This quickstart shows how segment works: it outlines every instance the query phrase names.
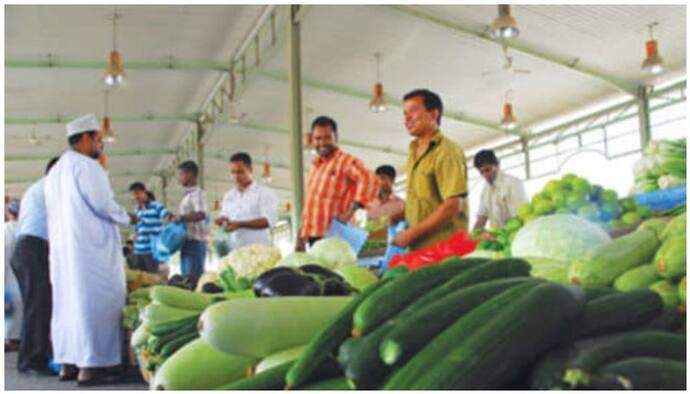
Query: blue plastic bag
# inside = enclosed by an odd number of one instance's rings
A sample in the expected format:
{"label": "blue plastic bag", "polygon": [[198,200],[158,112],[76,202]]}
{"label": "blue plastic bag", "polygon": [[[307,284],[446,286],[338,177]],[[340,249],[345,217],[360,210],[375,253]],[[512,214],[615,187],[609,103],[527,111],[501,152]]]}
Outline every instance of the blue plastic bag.
{"label": "blue plastic bag", "polygon": [[164,227],[159,236],[152,239],[152,254],[155,259],[160,262],[167,262],[173,254],[181,249],[186,238],[187,229],[185,224],[181,222],[177,223],[170,223]]}
{"label": "blue plastic bag", "polygon": [[405,221],[401,221],[393,225],[391,224],[388,228],[388,247],[384,258],[381,262],[379,273],[382,274],[388,269],[388,265],[392,258],[397,255],[403,255],[407,252],[405,248],[401,248],[392,244],[392,242],[399,233],[403,231],[407,228],[407,224]]}
{"label": "blue plastic bag", "polygon": [[352,248],[356,255],[358,255],[366,242],[370,233],[362,229],[344,224],[335,218],[330,227],[324,237],[337,237],[347,242]]}
{"label": "blue plastic bag", "polygon": [[637,204],[647,206],[655,210],[667,210],[672,209],[685,202],[687,197],[685,185],[679,187],[642,194],[637,194],[632,196],[637,203]]}

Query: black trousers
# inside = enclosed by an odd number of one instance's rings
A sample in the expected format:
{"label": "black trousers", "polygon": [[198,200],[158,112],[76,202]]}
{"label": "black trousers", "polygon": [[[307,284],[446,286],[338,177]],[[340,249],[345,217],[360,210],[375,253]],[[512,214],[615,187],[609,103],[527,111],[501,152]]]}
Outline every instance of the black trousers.
{"label": "black trousers", "polygon": [[137,254],[134,254],[135,268],[139,270],[145,271],[151,273],[158,273],[158,262],[154,259],[152,254],[145,254],[141,255]]}
{"label": "black trousers", "polygon": [[52,353],[50,338],[50,326],[52,310],[52,299],[49,272],[49,260],[48,241],[32,236],[22,236],[17,242],[10,263],[18,281],[23,301],[23,315],[21,341],[18,353],[18,370],[48,368],[48,360]]}

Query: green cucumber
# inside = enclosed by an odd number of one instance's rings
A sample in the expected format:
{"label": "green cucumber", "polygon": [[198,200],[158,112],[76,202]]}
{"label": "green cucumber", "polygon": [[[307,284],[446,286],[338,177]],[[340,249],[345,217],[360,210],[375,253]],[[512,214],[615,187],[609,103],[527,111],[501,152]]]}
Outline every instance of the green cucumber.
{"label": "green cucumber", "polygon": [[332,296],[311,297],[307,296],[290,296],[288,297],[251,298],[235,299],[216,303],[210,306],[202,313],[199,323],[201,337],[217,349],[229,353],[242,354],[258,358],[262,358],[279,351],[305,344],[325,329],[351,301],[352,297]]}
{"label": "green cucumber", "polygon": [[192,331],[179,336],[169,341],[162,346],[160,350],[160,355],[166,358],[170,356],[179,349],[188,343],[200,337],[197,331]]}
{"label": "green cucumber", "polygon": [[686,273],[686,235],[677,235],[667,238],[657,252],[654,259],[656,269],[663,278],[672,280],[682,278]]}
{"label": "green cucumber", "polygon": [[466,313],[503,291],[511,287],[534,279],[526,277],[498,279],[485,282],[459,289],[403,318],[397,320],[396,324],[385,336],[380,345],[379,354],[382,360],[389,365],[403,363],[415,354],[437,335]]}
{"label": "green cucumber", "polygon": [[[571,325],[582,312],[585,305],[584,293],[576,294],[571,288],[551,283],[545,283],[538,285],[497,314],[458,346],[445,349],[445,356],[440,359],[419,379],[409,388],[424,390],[452,389],[456,390],[479,389],[496,389],[523,376],[533,362],[551,348],[569,338],[568,331]],[[462,335],[462,331],[455,334]],[[510,290],[501,294],[507,294]]]}
{"label": "green cucumber", "polygon": [[384,389],[390,389],[394,390],[409,389],[432,367],[438,365],[450,349],[459,348],[465,340],[470,338],[497,315],[508,309],[537,285],[537,282],[528,282],[509,289],[494,297],[471,311],[455,322],[430,342],[403,366],[395,372],[391,376],[385,384]]}
{"label": "green cucumber", "polygon": [[649,357],[633,357],[605,365],[596,371],[596,375],[610,375],[622,377],[628,380],[631,385],[630,389],[639,390],[685,390],[686,386],[686,366],[685,362]]}
{"label": "green cucumber", "polygon": [[583,288],[587,302],[589,302],[599,298],[617,293],[616,289],[609,287],[586,287]]}
{"label": "green cucumber", "polygon": [[384,285],[364,300],[356,309],[353,316],[353,336],[360,336],[371,331],[381,323],[394,316],[413,301],[430,290],[471,266],[471,260],[454,260],[429,266],[412,272]]}
{"label": "green cucumber", "polygon": [[337,377],[339,378],[334,378],[311,383],[307,385],[300,388],[300,390],[350,390],[346,377]]}
{"label": "green cucumber", "polygon": [[665,331],[674,332],[678,330],[682,327],[684,322],[684,318],[682,314],[677,310],[665,310],[662,314],[645,325],[639,328],[641,330],[661,330]]}
{"label": "green cucumber", "polygon": [[243,378],[221,387],[217,388],[217,390],[280,390],[284,388],[285,375],[294,362],[294,360],[286,363],[279,365],[252,376]]}
{"label": "green cucumber", "polygon": [[599,337],[586,341],[571,359],[563,376],[563,381],[569,384],[571,388],[586,387],[589,383],[592,374],[602,366],[610,362],[632,357],[658,357],[681,361],[685,361],[686,343],[685,336],[661,331],[634,331]]}
{"label": "green cucumber", "polygon": [[666,310],[677,310],[680,304],[677,287],[672,283],[666,280],[663,280],[656,282],[649,287],[649,289],[657,293],[662,299]]}
{"label": "green cucumber", "polygon": [[643,326],[662,314],[664,307],[662,300],[656,293],[648,290],[638,290],[634,291],[608,295],[587,303],[584,313],[575,331],[575,338],[584,338],[633,329]]}
{"label": "green cucumber", "polygon": [[679,281],[678,290],[678,295],[680,300],[684,305],[686,302],[686,276],[682,276],[684,277]]}
{"label": "green cucumber", "polygon": [[353,299],[344,307],[333,321],[310,340],[305,350],[288,372],[286,378],[287,388],[298,388],[309,379],[315,370],[323,361],[328,355],[336,352],[340,344],[349,336],[352,329],[352,320],[354,312],[359,305],[368,297],[380,288],[393,279],[385,278],[368,287],[361,293]]}
{"label": "green cucumber", "polygon": [[645,264],[627,271],[617,278],[614,282],[614,287],[621,291],[631,291],[635,290],[648,289],[650,285],[662,279],[653,264]]}
{"label": "green cucumber", "polygon": [[572,346],[567,346],[550,352],[539,360],[531,371],[529,381],[529,389],[534,390],[564,390],[568,388],[568,385],[562,381],[563,374],[567,366],[568,361],[574,355],[574,350]]}
{"label": "green cucumber", "polygon": [[172,390],[200,390],[213,389],[245,377],[247,369],[256,363],[258,359],[226,353],[216,350],[201,339],[196,339],[182,347],[163,363],[155,374],[155,378],[152,386],[157,389]]}
{"label": "green cucumber", "polygon": [[568,278],[571,284],[587,287],[594,286],[610,286],[615,279],[625,272],[633,268],[650,262],[660,244],[657,234],[652,230],[647,228],[641,228],[632,233],[603,244],[595,248],[573,263],[570,268]]}
{"label": "green cucumber", "polygon": [[400,265],[388,270],[383,274],[382,279],[393,279],[399,276],[405,275],[406,274],[410,272],[409,268],[405,265]]}
{"label": "green cucumber", "polygon": [[[389,374],[391,370],[388,366],[384,364],[378,355],[378,348],[384,336],[393,326],[394,322],[390,320],[378,326],[370,333],[362,337],[351,338],[346,341],[347,345],[344,342],[345,350],[339,354],[338,359],[342,366],[349,385],[352,389],[363,390],[377,389]],[[344,352],[350,352],[346,355],[342,354]]]}
{"label": "green cucumber", "polygon": [[169,321],[162,323],[150,323],[150,333],[159,336],[163,336],[170,333],[175,332],[191,324],[196,325],[198,321],[199,315],[196,315],[177,320]]}

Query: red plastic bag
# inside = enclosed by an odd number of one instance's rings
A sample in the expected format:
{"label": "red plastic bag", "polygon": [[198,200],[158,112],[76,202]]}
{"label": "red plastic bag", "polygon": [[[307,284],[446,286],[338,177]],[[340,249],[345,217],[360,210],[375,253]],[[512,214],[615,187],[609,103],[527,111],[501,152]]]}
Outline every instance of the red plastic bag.
{"label": "red plastic bag", "polygon": [[418,250],[409,253],[405,255],[397,255],[393,257],[388,265],[389,269],[399,265],[405,265],[411,270],[416,270],[432,264],[438,263],[449,257],[460,257],[473,252],[476,248],[478,242],[472,240],[468,232],[461,230],[456,233],[448,239]]}

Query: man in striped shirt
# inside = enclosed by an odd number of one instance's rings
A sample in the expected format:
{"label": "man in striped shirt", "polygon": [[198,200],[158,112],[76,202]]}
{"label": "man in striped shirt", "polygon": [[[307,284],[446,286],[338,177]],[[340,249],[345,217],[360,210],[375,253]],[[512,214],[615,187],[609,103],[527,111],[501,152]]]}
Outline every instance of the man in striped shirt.
{"label": "man in striped shirt", "polygon": [[144,271],[158,273],[158,262],[153,258],[151,246],[151,239],[159,235],[162,230],[164,220],[168,219],[170,215],[168,211],[162,204],[155,201],[151,198],[151,193],[147,191],[145,185],[140,182],[136,182],[130,185],[129,190],[132,194],[138,205],[135,211],[137,219],[135,226],[136,236],[134,247],[134,256],[135,268]]}
{"label": "man in striped shirt", "polygon": [[300,235],[296,246],[296,250],[304,250],[306,244],[312,245],[316,241],[324,236],[334,219],[337,219],[343,223],[348,223],[357,209],[361,209],[368,205],[375,197],[378,189],[378,181],[375,175],[365,167],[361,161],[337,148],[337,123],[332,119],[323,115],[313,121],[311,129],[311,138],[318,157],[312,161],[313,165],[308,174]]}

